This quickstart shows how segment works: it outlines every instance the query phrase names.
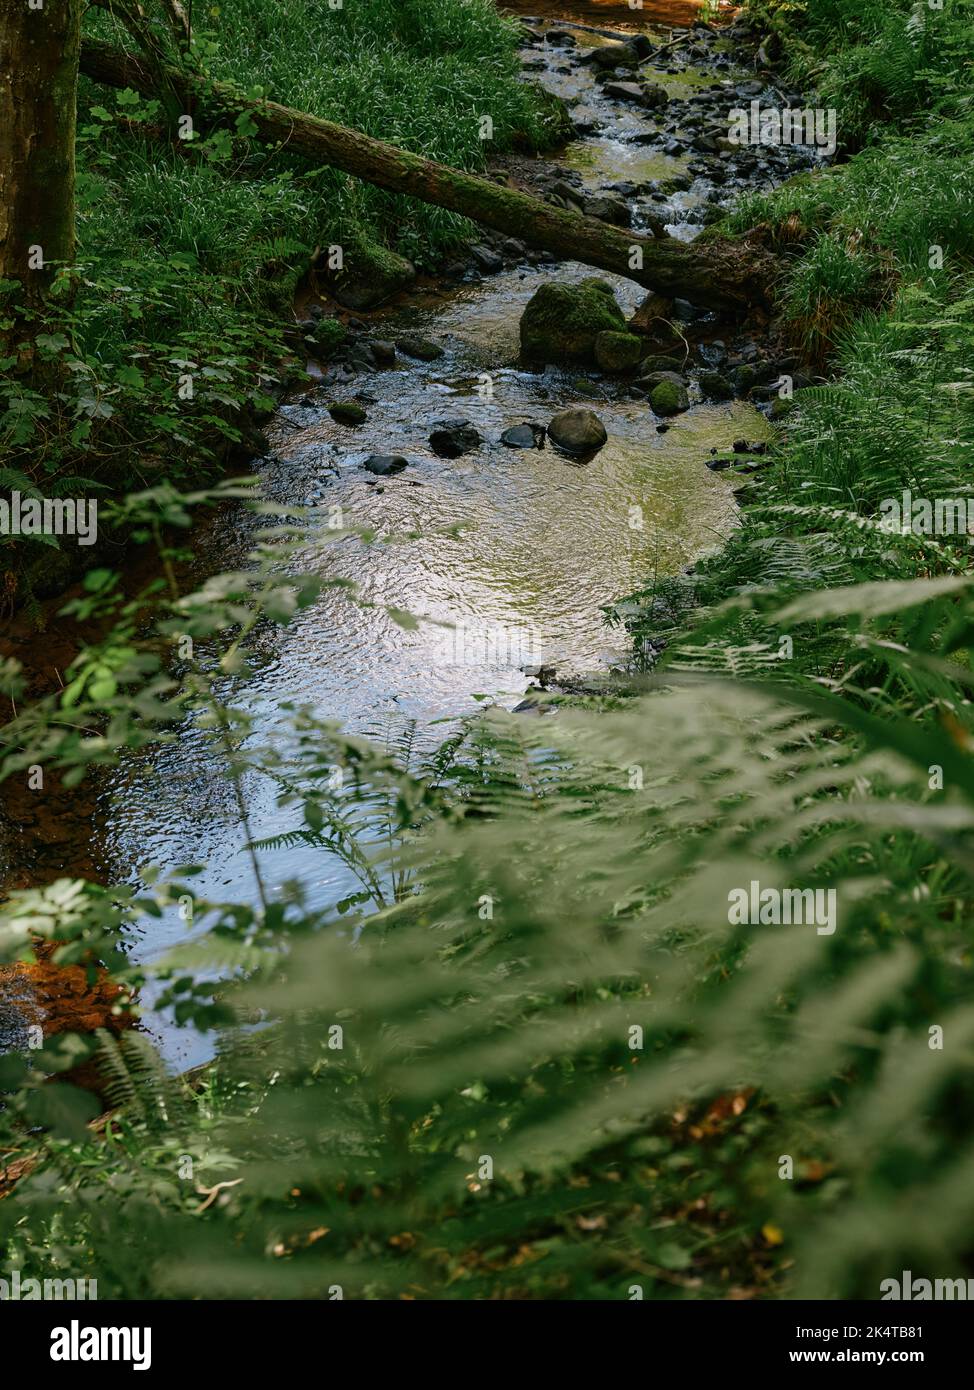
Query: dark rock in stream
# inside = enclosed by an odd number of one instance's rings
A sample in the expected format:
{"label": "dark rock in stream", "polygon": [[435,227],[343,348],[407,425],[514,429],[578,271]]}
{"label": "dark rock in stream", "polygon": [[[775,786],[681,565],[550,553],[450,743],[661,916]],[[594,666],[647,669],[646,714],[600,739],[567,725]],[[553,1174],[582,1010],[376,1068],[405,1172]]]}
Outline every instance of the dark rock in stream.
{"label": "dark rock in stream", "polygon": [[700,378],[700,387],[705,398],[716,401],[723,401],[732,399],[734,395],[734,389],[732,383],[724,376],[717,372],[704,372]]}
{"label": "dark rock in stream", "polygon": [[409,464],[409,460],[402,456],[388,455],[372,455],[362,465],[366,470],[378,476],[390,476],[402,472]]}
{"label": "dark rock in stream", "polygon": [[571,117],[571,122],[576,135],[583,136],[595,133],[599,127],[599,121],[590,108],[574,111]]}
{"label": "dark rock in stream", "polygon": [[396,348],[392,342],[381,340],[375,340],[370,345],[371,353],[378,367],[393,367],[396,363]]}
{"label": "dark rock in stream", "polygon": [[554,445],[564,452],[576,457],[590,456],[599,451],[607,441],[608,436],[604,425],[594,412],[582,407],[574,407],[561,412],[553,418],[548,427],[548,435]]}
{"label": "dark rock in stream", "polygon": [[354,372],[371,372],[375,370],[377,364],[373,353],[369,345],[363,342],[357,342],[348,349],[343,358],[343,365]]}
{"label": "dark rock in stream", "polygon": [[536,422],[528,422],[506,429],[501,436],[501,443],[510,448],[528,449],[533,448],[540,449],[544,447],[546,427]]}
{"label": "dark rock in stream", "polygon": [[444,356],[444,349],[438,345],[426,339],[412,336],[405,336],[396,340],[395,345],[399,351],[410,357],[424,361],[432,361]]}
{"label": "dark rock in stream", "polygon": [[604,83],[603,90],[607,96],[619,101],[633,102],[642,105],[643,95],[643,88],[637,82],[609,80]]}
{"label": "dark rock in stream", "polygon": [[585,200],[583,207],[584,214],[609,223],[615,226],[628,228],[631,224],[631,212],[626,203],[619,199],[603,195],[597,195]]}
{"label": "dark rock in stream", "polygon": [[668,105],[669,97],[664,87],[657,84],[646,83],[643,87],[643,105],[649,109],[658,110]]}
{"label": "dark rock in stream", "polygon": [[603,45],[579,54],[579,61],[593,65],[597,68],[610,69],[618,67],[635,68],[639,66],[640,56],[633,44],[626,42],[620,42]]}
{"label": "dark rock in stream", "polygon": [[357,426],[363,424],[367,419],[367,413],[361,405],[353,401],[330,402],[327,408],[333,420],[341,424],[349,426]]}
{"label": "dark rock in stream", "polygon": [[481,244],[476,244],[469,248],[471,257],[481,272],[488,275],[500,273],[504,267],[503,258],[490,248]]}
{"label": "dark rock in stream", "polygon": [[478,449],[482,442],[480,432],[465,419],[437,421],[434,428],[429,438],[430,446],[439,457],[455,458]]}

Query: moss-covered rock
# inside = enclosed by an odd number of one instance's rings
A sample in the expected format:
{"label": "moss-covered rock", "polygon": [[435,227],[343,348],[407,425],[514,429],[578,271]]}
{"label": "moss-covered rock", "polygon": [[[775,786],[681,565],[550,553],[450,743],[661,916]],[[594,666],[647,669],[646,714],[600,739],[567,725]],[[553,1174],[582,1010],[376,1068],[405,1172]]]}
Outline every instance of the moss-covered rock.
{"label": "moss-covered rock", "polygon": [[625,332],[625,319],[610,285],[598,278],[587,278],[574,286],[548,282],[538,289],[524,310],[520,324],[521,355],[527,361],[541,364],[571,362],[593,363],[595,359],[595,339],[603,332]]}
{"label": "moss-covered rock", "polygon": [[359,310],[369,309],[382,303],[397,293],[410,287],[416,279],[416,270],[410,261],[372,240],[360,236],[342,247],[342,268],[329,272],[329,287],[339,303],[348,308]]}
{"label": "moss-covered rock", "polygon": [[662,416],[671,416],[688,409],[689,403],[687,392],[682,386],[672,381],[666,380],[660,382],[654,387],[650,396],[650,405],[656,414]]}
{"label": "moss-covered rock", "polygon": [[324,357],[331,356],[344,342],[348,332],[338,319],[323,317],[317,320],[312,334],[316,347]]}
{"label": "moss-covered rock", "polygon": [[665,355],[658,355],[645,358],[640,365],[642,374],[666,371],[679,374],[683,372],[684,366],[684,359]]}
{"label": "moss-covered rock", "polygon": [[596,362],[603,371],[612,372],[623,372],[631,370],[638,365],[644,348],[642,340],[634,334],[607,329],[596,336],[594,347]]}
{"label": "moss-covered rock", "polygon": [[738,393],[745,396],[752,386],[756,384],[757,376],[754,368],[748,364],[742,364],[735,368],[730,376]]}
{"label": "moss-covered rock", "polygon": [[768,417],[772,422],[777,422],[787,417],[795,408],[795,401],[791,399],[779,397],[774,400],[771,406]]}
{"label": "moss-covered rock", "polygon": [[367,420],[367,413],[363,407],[354,401],[341,401],[328,404],[328,412],[337,423],[352,426],[362,425]]}
{"label": "moss-covered rock", "polygon": [[734,394],[734,388],[731,382],[719,372],[710,371],[702,374],[700,378],[700,384],[702,392],[707,399],[718,401],[730,400]]}

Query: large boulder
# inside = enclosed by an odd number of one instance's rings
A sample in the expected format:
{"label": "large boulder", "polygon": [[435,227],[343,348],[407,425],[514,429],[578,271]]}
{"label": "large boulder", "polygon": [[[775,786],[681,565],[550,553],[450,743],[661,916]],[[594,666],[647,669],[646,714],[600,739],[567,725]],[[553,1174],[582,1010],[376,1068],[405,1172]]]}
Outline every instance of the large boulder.
{"label": "large boulder", "polygon": [[328,285],[340,305],[355,310],[367,310],[379,305],[412,285],[416,277],[415,266],[405,258],[371,240],[363,238],[342,246],[342,268],[328,271]]}
{"label": "large boulder", "polygon": [[595,341],[600,332],[625,330],[625,319],[611,288],[606,282],[596,278],[588,278],[575,285],[546,282],[535,293],[523,312],[520,323],[521,352],[526,361],[543,364],[573,362],[591,364],[595,362]]}
{"label": "large boulder", "polygon": [[556,447],[568,454],[579,457],[589,456],[597,452],[607,442],[607,433],[601,421],[593,411],[579,406],[562,411],[552,419],[548,426],[548,437]]}

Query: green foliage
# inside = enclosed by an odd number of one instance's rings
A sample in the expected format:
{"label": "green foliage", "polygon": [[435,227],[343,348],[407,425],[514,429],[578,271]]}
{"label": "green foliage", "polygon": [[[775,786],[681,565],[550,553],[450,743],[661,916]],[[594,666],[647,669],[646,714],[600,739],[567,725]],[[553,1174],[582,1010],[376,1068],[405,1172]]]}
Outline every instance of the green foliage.
{"label": "green foliage", "polygon": [[[916,496],[966,495],[974,436],[967,165],[958,154],[956,196],[946,180],[951,150],[970,150],[962,123],[866,151],[846,167],[773,195],[762,215],[799,250],[791,308],[833,346],[837,380],[803,392],[734,537],[691,575],[660,582],[613,610],[638,640],[668,641],[656,674],[614,701],[566,702],[544,722],[488,711],[422,759],[408,723],[365,742],[289,705],[271,747],[260,747],[234,692],[266,624],[286,622],[313,600],[323,580],[286,571],[301,536],[269,506],[249,566],[182,593],[165,546],[167,586],[127,599],[110,571],[94,571],[70,613],[107,627],[66,672],[64,691],[27,707],[15,662],[0,673],[20,712],[0,733],[0,780],[40,763],[70,781],[193,724],[233,790],[253,886],[248,902],[212,902],[195,890],[199,865],[143,873],[140,889],[62,882],[13,895],[0,916],[2,958],[29,959],[35,941],[56,942],[59,960],[107,964],[135,1001],[145,989],[176,1021],[213,1035],[215,1059],[202,1076],[169,1078],[142,1033],[96,1039],[115,1114],[100,1133],[87,1127],[92,1102],[70,1088],[72,1065],[91,1056],[91,1040],[49,1042],[40,1055],[2,1058],[1,1149],[34,1162],[0,1206],[7,1257],[35,1274],[98,1278],[100,1297],[600,1298],[793,1297],[875,1299],[888,1276],[969,1276],[974,1245],[971,958],[974,717],[970,705],[974,612],[968,537],[912,535],[883,525],[883,502],[909,487]],[[835,893],[833,927],[735,920],[728,903],[751,884]],[[235,484],[190,496],[159,484],[116,505],[118,520],[162,545],[163,528],[187,527],[194,508],[247,492]],[[295,837],[350,869],[358,886],[337,903],[264,871]],[[907,6],[822,0],[843,53],[908,29]],[[180,905],[187,938],[141,973],[129,964],[123,943]],[[261,842],[250,823],[245,778],[266,779],[293,823]],[[406,51],[462,7],[406,4],[385,15]],[[955,259],[938,275],[923,257],[923,241],[944,243]],[[904,177],[912,168],[936,173],[928,192]],[[195,655],[171,659],[173,641],[189,635]],[[789,23],[814,7],[771,5]],[[891,68],[898,90],[921,91]]]}
{"label": "green foliage", "polygon": [[[256,748],[247,716],[220,693],[225,672],[246,670],[248,642],[311,599],[315,587],[281,570],[291,540],[269,533],[250,572],[214,577],[198,593],[159,595],[156,634],[144,626],[146,595],[129,608],[107,574],[94,576],[76,614],[118,611],[122,626],[68,672],[80,692],[26,711],[4,730],[4,776],[37,762],[83,771],[125,743],[172,737],[178,718],[200,718],[238,790],[245,774],[268,778],[296,818],[293,832],[354,869],[363,888],[338,903],[313,902],[307,883],[268,888],[256,865],[251,903],[212,903],[194,890],[192,864],[136,893],[66,884],[15,895],[0,938],[9,959],[39,936],[113,962],[133,995],[144,986],[119,949],[125,931],[191,901],[192,933],[151,968],[156,1006],[219,1038],[217,1061],[188,1087],[165,1076],[144,1036],[101,1037],[101,1063],[117,1113],[101,1142],[83,1129],[91,1104],[55,1099],[43,1072],[4,1073],[14,1099],[0,1121],[19,1153],[33,1122],[35,1166],[0,1209],[9,1256],[44,1274],[98,1277],[100,1296],[304,1297],[595,1298],[726,1296],[733,1288],[771,1296],[876,1297],[879,1280],[904,1267],[944,1276],[964,1270],[974,1219],[964,1186],[970,1134],[969,844],[974,818],[967,689],[974,599],[966,576],[851,583],[840,531],[798,560],[797,541],[714,620],[710,646],[729,653],[736,614],[795,638],[796,669],[778,686],[699,678],[681,652],[657,689],[602,711],[568,706],[544,725],[493,711],[451,737],[431,762],[416,757],[410,725],[389,731],[383,748],[342,734],[300,708],[282,710],[290,732]],[[728,894],[750,882],[836,891],[836,928],[732,923]],[[199,653],[175,679],[161,671],[159,639],[191,631]],[[180,520],[193,500],[166,493],[131,500],[131,518]],[[96,695],[85,675],[109,665],[116,691]],[[779,1178],[782,1154],[794,1159],[794,1181]],[[254,842],[241,797],[241,843]],[[930,1047],[930,1028],[944,1028],[944,1049]]]}
{"label": "green foliage", "polygon": [[[317,247],[362,238],[397,247],[419,263],[431,264],[469,231],[469,224],[442,210],[366,187],[348,176],[258,144],[249,116],[211,127],[201,112],[192,139],[173,139],[165,98],[146,100],[132,90],[108,91],[82,79],[79,102],[77,208],[78,262],[51,303],[52,329],[39,335],[24,313],[17,320],[25,338],[0,366],[0,445],[46,496],[57,496],[64,478],[83,474],[119,493],[168,480],[187,483],[212,470],[230,446],[245,445],[248,423],[267,409],[266,380],[288,357],[280,329],[291,320],[295,290]],[[516,29],[485,0],[359,0],[338,10],[322,5],[233,0],[207,12],[186,59],[204,75],[233,83],[245,96],[267,95],[463,168],[482,169],[490,155],[520,141],[543,143],[554,135],[552,116],[531,86],[519,80]],[[163,8],[149,4],[139,31],[99,8],[88,11],[85,29],[130,50],[135,42],[170,62],[180,48],[163,21]],[[3,304],[4,323],[13,322],[17,286],[10,285]],[[41,381],[27,368],[36,345],[47,370]],[[493,141],[480,139],[483,115],[494,121]]]}
{"label": "green foliage", "polygon": [[946,0],[942,9],[932,9],[926,0],[750,0],[746,8],[755,21],[781,35],[794,78],[803,87],[817,86],[822,103],[840,110],[840,140],[846,149],[858,149],[876,130],[892,122],[909,128],[931,111],[940,118],[970,114],[972,68],[974,64],[974,5],[971,0]]}
{"label": "green foliage", "polygon": [[970,104],[974,71],[974,3],[970,0],[948,0],[942,12],[910,0],[863,4],[858,0],[828,0],[823,4],[770,4],[759,0],[748,7],[756,22],[771,26],[781,35],[794,82],[804,90],[817,89],[816,104],[836,110],[840,148],[860,151],[852,160],[796,179],[774,190],[745,197],[723,225],[732,232],[764,224],[775,247],[794,260],[784,287],[783,306],[796,336],[813,359],[825,359],[861,312],[889,304],[898,283],[920,284],[943,304],[956,294],[958,280],[968,280],[974,249],[974,110]]}

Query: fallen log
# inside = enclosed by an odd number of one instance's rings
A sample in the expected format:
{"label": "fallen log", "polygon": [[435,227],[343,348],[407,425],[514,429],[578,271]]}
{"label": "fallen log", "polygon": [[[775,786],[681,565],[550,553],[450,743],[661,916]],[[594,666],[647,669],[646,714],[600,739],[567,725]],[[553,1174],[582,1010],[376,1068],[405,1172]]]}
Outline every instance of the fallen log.
{"label": "fallen log", "polygon": [[[768,306],[781,263],[762,248],[727,238],[690,246],[671,237],[643,238],[600,221],[550,205],[523,192],[448,167],[362,133],[268,100],[246,100],[232,86],[168,67],[164,70],[167,86],[184,100],[189,114],[199,108],[217,115],[248,113],[260,138],[316,163],[332,166],[381,188],[439,206],[567,260],[573,260],[626,277],[668,298],[680,297],[700,306],[737,313]],[[145,60],[90,39],[82,44],[80,70],[94,81],[152,96],[158,79]]]}

